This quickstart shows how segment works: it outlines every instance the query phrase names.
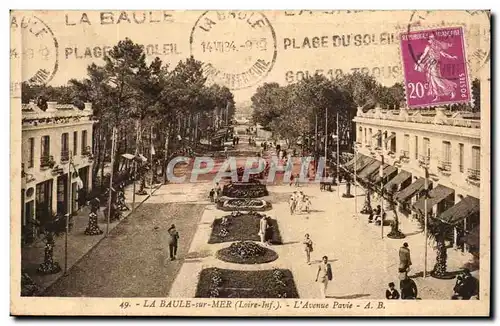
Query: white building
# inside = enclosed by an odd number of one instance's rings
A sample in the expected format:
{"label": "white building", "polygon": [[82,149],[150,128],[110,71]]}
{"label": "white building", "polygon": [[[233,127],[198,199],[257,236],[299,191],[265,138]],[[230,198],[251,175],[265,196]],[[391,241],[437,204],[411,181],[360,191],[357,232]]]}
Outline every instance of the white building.
{"label": "white building", "polygon": [[[396,184],[396,197],[402,204],[403,210],[423,213],[423,199],[418,197],[424,185],[425,167],[428,171],[431,190],[428,201],[428,211],[435,217],[442,218],[457,226],[453,243],[457,243],[457,230],[471,231],[479,225],[480,146],[480,116],[469,113],[447,113],[443,107],[430,110],[407,110],[387,111],[377,108],[368,112],[359,109],[355,118],[357,147],[362,163],[366,163],[366,167],[358,165],[360,175],[367,171],[373,176],[378,176],[381,157],[388,164],[384,172],[386,190]],[[457,204],[464,199],[462,205]],[[387,169],[391,175],[386,175]],[[452,206],[456,206],[447,212]]]}
{"label": "white building", "polygon": [[[93,160],[92,153],[93,112],[91,103],[85,103],[85,109],[81,110],[72,105],[47,102],[47,109],[44,111],[33,102],[22,105],[22,191],[21,196],[23,229],[31,220],[43,221],[52,218],[53,214],[66,214],[68,210],[68,191],[69,187],[68,172],[71,160],[73,164],[71,168],[72,212],[77,211],[86,193],[90,191],[92,186],[91,177]],[[83,185],[82,189],[77,186],[77,177],[81,178]]]}

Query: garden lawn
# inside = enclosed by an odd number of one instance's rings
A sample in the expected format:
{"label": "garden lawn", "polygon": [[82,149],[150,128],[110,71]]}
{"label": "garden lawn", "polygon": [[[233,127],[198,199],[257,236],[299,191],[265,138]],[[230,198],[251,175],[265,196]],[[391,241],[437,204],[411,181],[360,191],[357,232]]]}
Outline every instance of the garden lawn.
{"label": "garden lawn", "polygon": [[[281,286],[273,275],[274,270],[247,271],[243,271],[222,269],[218,269],[223,282],[218,287],[220,298],[298,298],[298,292],[291,271],[286,269],[279,269],[283,274]],[[210,291],[212,287],[212,281],[211,277],[215,268],[208,268],[201,271],[195,297],[200,298],[206,298],[210,297]]]}
{"label": "garden lawn", "polygon": [[[258,234],[260,226],[260,222],[261,216],[249,214],[245,214],[235,217],[229,217],[229,224],[225,227],[228,233],[225,237],[221,237],[219,233],[222,227],[221,223],[222,219],[215,219],[212,225],[212,231],[208,243],[211,244],[227,242],[251,240],[252,241],[260,241],[260,238]],[[273,244],[282,244],[282,240],[277,221],[275,219],[271,219],[268,223],[273,227],[273,238],[271,242]]]}

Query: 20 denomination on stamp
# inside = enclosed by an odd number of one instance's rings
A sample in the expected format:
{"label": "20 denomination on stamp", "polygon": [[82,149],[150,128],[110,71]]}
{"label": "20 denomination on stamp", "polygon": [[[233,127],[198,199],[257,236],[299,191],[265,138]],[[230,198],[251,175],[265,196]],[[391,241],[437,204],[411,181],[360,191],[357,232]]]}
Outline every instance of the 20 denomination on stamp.
{"label": "20 denomination on stamp", "polygon": [[232,90],[243,89],[254,85],[265,78],[272,68],[276,60],[277,53],[275,32],[269,21],[263,13],[250,11],[213,11],[203,13],[196,22],[191,32],[190,41],[191,54],[198,60],[204,62],[204,72],[209,82],[218,83],[226,86]]}
{"label": "20 denomination on stamp", "polygon": [[420,107],[471,102],[470,82],[465,51],[463,27],[434,29],[404,33],[401,36],[401,49],[405,80],[405,88],[408,107]]}

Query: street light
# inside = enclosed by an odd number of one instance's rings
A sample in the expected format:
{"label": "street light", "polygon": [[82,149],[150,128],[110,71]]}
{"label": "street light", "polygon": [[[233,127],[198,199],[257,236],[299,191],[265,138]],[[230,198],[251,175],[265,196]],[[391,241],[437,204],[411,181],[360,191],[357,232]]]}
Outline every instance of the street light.
{"label": "street light", "polygon": [[426,278],[427,276],[427,262],[428,250],[427,246],[428,232],[428,182],[429,175],[428,173],[429,165],[429,156],[422,156],[421,161],[420,159],[419,164],[424,170],[425,175],[424,192],[424,266],[423,277]]}

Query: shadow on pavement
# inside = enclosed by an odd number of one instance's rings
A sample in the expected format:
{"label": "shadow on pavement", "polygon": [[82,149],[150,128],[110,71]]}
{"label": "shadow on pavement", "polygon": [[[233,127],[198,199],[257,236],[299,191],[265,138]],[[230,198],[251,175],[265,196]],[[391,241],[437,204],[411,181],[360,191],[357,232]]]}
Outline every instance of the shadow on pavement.
{"label": "shadow on pavement", "polygon": [[364,297],[372,295],[370,294],[351,294],[353,295],[337,296],[328,296],[325,298],[340,299],[355,299]]}

